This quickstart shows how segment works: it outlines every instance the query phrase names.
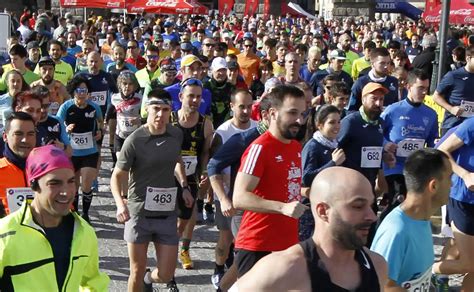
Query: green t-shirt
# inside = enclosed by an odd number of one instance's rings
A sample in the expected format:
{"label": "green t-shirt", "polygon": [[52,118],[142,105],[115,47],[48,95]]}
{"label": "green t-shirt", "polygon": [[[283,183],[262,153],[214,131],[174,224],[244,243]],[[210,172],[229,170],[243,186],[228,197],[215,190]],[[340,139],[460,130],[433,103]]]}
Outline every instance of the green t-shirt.
{"label": "green t-shirt", "polygon": [[[5,91],[7,90],[7,86],[5,80],[6,75],[9,71],[13,70],[13,68],[11,64],[8,64],[4,66],[3,65],[4,73],[1,77],[0,82],[0,91]],[[22,75],[24,79],[27,84],[30,84],[35,81],[40,79],[40,77],[39,75],[34,73],[28,69],[26,69],[25,73]]]}
{"label": "green t-shirt", "polygon": [[[61,60],[59,64],[58,62],[55,67],[54,79],[59,81],[65,86],[67,85],[68,81],[72,79],[74,74],[73,71],[72,67],[67,63]],[[39,66],[37,65],[34,72],[38,74],[39,74]]]}

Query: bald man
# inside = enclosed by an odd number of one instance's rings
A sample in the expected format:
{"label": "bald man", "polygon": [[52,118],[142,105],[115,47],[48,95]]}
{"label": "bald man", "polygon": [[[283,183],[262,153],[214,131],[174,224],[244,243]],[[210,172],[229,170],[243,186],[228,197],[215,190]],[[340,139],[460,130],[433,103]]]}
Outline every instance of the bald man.
{"label": "bald man", "polygon": [[[314,179],[311,189],[310,196],[312,212],[315,219],[315,231],[313,237],[280,252],[275,252],[263,258],[235,284],[238,291],[286,291],[290,290],[311,291],[381,291],[387,279],[387,264],[381,256],[365,248],[370,226],[377,218],[371,208],[374,198],[371,185],[367,179],[357,171],[341,167],[332,167],[324,170]],[[344,177],[344,180],[334,180],[334,177]]]}

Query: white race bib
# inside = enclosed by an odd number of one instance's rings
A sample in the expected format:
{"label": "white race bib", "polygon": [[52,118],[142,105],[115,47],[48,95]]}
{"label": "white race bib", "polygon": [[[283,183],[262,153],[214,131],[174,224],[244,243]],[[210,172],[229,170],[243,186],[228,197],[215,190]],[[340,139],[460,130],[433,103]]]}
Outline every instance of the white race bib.
{"label": "white race bib", "polygon": [[397,148],[396,155],[400,157],[407,157],[413,152],[424,148],[425,140],[423,139],[408,138],[401,141],[397,144]]}
{"label": "white race bib", "polygon": [[123,116],[119,115],[118,117],[117,115],[117,121],[119,125],[119,129],[123,132],[132,132],[136,130],[139,126],[140,125],[135,124],[133,121],[135,118]]}
{"label": "white race bib", "polygon": [[368,147],[362,147],[361,152],[361,163],[360,167],[363,168],[380,168],[381,164],[382,156],[382,147],[372,146]]}
{"label": "white race bib", "polygon": [[197,165],[197,157],[195,156],[183,156],[182,159],[183,159],[186,175],[187,176],[189,176],[195,174]]}
{"label": "white race bib", "polygon": [[462,99],[460,106],[464,111],[463,112],[461,116],[464,117],[470,117],[474,115],[474,102],[463,100]]}
{"label": "white race bib", "polygon": [[34,197],[34,191],[30,188],[26,187],[22,187],[20,188],[8,188],[6,189],[7,201],[10,212],[11,213],[19,209],[24,201],[26,200],[24,199],[33,199]]}
{"label": "white race bib", "polygon": [[409,281],[403,282],[401,286],[409,292],[429,292],[430,290],[431,271],[430,267],[423,275],[416,279]]}
{"label": "white race bib", "polygon": [[71,133],[71,139],[70,137],[71,143],[71,147],[75,150],[79,150],[90,149],[94,147],[93,141],[93,137],[92,132],[87,132],[85,133]]}
{"label": "white race bib", "polygon": [[107,91],[101,91],[99,92],[92,92],[90,93],[91,97],[91,100],[95,103],[100,106],[102,106],[106,105],[106,103]]}
{"label": "white race bib", "polygon": [[145,206],[145,210],[150,211],[174,211],[175,209],[177,193],[177,187],[169,188],[163,188],[147,187],[146,194]]}

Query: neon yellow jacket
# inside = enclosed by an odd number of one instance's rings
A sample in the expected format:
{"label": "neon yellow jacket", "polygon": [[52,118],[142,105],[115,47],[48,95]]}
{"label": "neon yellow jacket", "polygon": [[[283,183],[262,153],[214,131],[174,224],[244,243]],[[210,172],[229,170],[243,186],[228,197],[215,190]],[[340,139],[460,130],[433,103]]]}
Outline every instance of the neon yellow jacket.
{"label": "neon yellow jacket", "polygon": [[[52,249],[41,227],[34,222],[29,204],[23,204],[20,209],[6,217],[0,219],[0,291],[20,291],[24,292],[43,291],[53,292],[58,290]],[[97,238],[92,227],[75,213],[73,214],[75,220],[70,257],[69,268],[61,291],[108,291],[109,277],[105,274],[99,272],[98,257],[98,247]]]}

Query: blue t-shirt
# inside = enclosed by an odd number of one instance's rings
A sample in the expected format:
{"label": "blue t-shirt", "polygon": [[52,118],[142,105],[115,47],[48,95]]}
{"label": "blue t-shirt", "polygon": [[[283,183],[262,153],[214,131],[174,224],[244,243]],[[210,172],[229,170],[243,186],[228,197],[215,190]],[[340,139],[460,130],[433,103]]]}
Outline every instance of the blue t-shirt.
{"label": "blue t-shirt", "polygon": [[350,168],[360,172],[367,178],[374,188],[375,184],[376,178],[381,167],[383,142],[383,133],[382,120],[378,119],[378,124],[370,124],[363,120],[360,113],[357,111],[345,117],[341,122],[341,128],[338,137],[339,148],[343,149],[346,156],[346,159],[341,166]]}
{"label": "blue t-shirt", "polygon": [[100,107],[92,101],[87,100],[87,106],[84,108],[80,108],[76,106],[73,98],[64,102],[60,107],[57,114],[57,117],[64,122],[66,126],[70,124],[75,124],[73,131],[69,136],[73,152],[72,156],[87,156],[98,152],[97,142],[94,140],[98,129],[97,120],[102,117],[102,113]]}
{"label": "blue t-shirt", "polygon": [[172,34],[162,33],[163,41],[168,43],[172,41],[176,42],[180,42],[180,38],[178,34],[174,32],[170,33]]}
{"label": "blue t-shirt", "polygon": [[110,105],[111,95],[119,92],[115,81],[111,74],[104,71],[101,69],[97,75],[93,75],[86,71],[83,71],[77,74],[85,76],[89,82],[89,87],[90,100],[94,102],[101,107],[101,113],[105,115],[107,111],[108,106]]}
{"label": "blue t-shirt", "polygon": [[414,58],[422,52],[422,48],[423,47],[419,46],[415,48],[410,45],[411,46],[407,47],[405,51],[409,58],[410,62],[413,62]]}
{"label": "blue t-shirt", "polygon": [[[462,123],[457,127],[453,134],[463,141],[464,145],[457,149],[456,153],[457,155],[453,157],[458,165],[470,172],[474,172],[474,118],[468,118]],[[454,199],[465,203],[474,204],[474,192],[469,191],[464,182],[465,181],[454,172],[451,178],[452,184],[450,193],[450,197]],[[446,133],[445,137],[449,136]]]}
{"label": "blue t-shirt", "polygon": [[[388,277],[402,287],[408,289],[407,281],[419,280],[424,279],[423,283],[428,282],[428,288],[431,275],[431,267],[434,262],[434,255],[431,225],[430,220],[415,220],[406,215],[399,206],[398,206],[387,215],[378,228],[371,246],[371,250],[383,256],[388,264]],[[418,291],[425,291],[424,288]],[[409,286],[413,287],[413,283]]]}
{"label": "blue t-shirt", "polygon": [[387,76],[384,82],[378,82],[371,80],[368,74],[363,76],[359,77],[352,87],[348,108],[351,111],[357,111],[362,104],[361,98],[362,96],[362,91],[365,85],[370,82],[374,82],[382,84],[385,88],[390,91],[384,96],[384,106],[387,106],[398,101],[398,79],[392,76]]}
{"label": "blue t-shirt", "polygon": [[82,52],[82,50],[81,46],[77,45],[76,46],[71,48],[72,47],[67,47],[67,54],[74,57],[77,54],[81,52]]}
{"label": "blue t-shirt", "polygon": [[[165,88],[166,91],[171,94],[172,100],[172,111],[177,111],[182,108],[182,104],[179,98],[179,95],[181,88],[180,82],[172,85]],[[199,113],[203,114],[204,115],[210,115],[211,113],[211,103],[212,97],[211,92],[207,89],[203,88],[203,90],[201,102],[199,109]]]}
{"label": "blue t-shirt", "polygon": [[410,104],[408,100],[404,100],[395,103],[387,107],[382,114],[381,117],[384,121],[383,125],[384,129],[384,136],[385,142],[392,142],[396,144],[401,148],[397,152],[395,167],[390,168],[384,163],[384,175],[402,174],[405,160],[408,153],[419,149],[419,144],[409,142],[404,139],[422,139],[428,147],[434,147],[434,141],[438,135],[438,130],[437,115],[435,111],[423,104],[416,107]]}
{"label": "blue t-shirt", "polygon": [[305,82],[309,84],[311,80],[311,78],[315,72],[310,72],[308,67],[307,64],[303,64],[299,72],[300,78],[304,80]]}
{"label": "blue t-shirt", "polygon": [[[436,91],[443,96],[446,101],[451,105],[455,106],[459,106],[463,100],[474,102],[474,73],[470,73],[466,71],[464,67],[458,69],[453,71],[449,71],[442,79],[437,88]],[[445,114],[442,126],[443,129],[448,129],[460,124],[465,118],[461,117],[458,118],[452,115],[449,111],[445,111]]]}

